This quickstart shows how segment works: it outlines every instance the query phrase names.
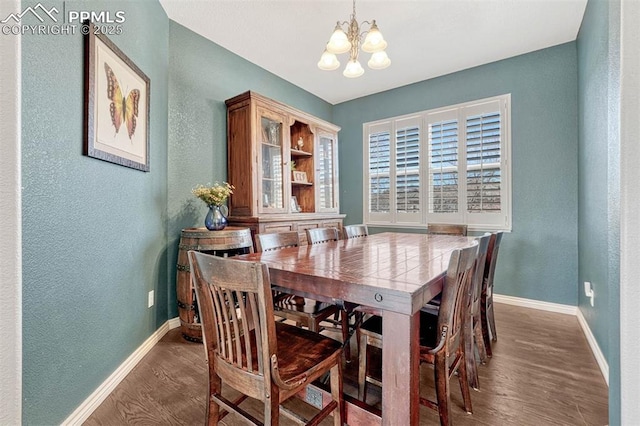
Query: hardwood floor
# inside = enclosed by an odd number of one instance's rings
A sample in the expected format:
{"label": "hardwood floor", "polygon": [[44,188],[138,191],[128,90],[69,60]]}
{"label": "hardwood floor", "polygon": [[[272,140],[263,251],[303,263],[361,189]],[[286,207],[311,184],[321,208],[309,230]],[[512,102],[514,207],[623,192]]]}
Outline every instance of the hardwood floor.
{"label": "hardwood floor", "polygon": [[[458,425],[608,425],[608,389],[575,317],[500,304],[495,305],[498,339],[494,346],[494,354],[487,364],[479,366],[480,391],[472,391],[473,415],[464,413],[459,387],[452,382],[453,424]],[[206,365],[202,345],[188,342],[181,337],[179,328],[169,332],[131,372],[85,423],[86,425],[200,425],[204,423],[207,383]],[[357,360],[345,367],[345,392],[357,395]],[[422,366],[421,395],[433,398],[433,373],[429,366]],[[437,413],[421,406],[421,424],[439,424]],[[379,404],[380,391],[373,384],[369,389],[367,403]],[[260,419],[261,406],[258,402],[246,400],[243,404]],[[234,415],[228,415],[221,423],[225,425],[240,424]],[[282,425],[293,424],[284,417]],[[333,424],[329,419],[321,424]],[[354,346],[353,357],[357,356]]]}

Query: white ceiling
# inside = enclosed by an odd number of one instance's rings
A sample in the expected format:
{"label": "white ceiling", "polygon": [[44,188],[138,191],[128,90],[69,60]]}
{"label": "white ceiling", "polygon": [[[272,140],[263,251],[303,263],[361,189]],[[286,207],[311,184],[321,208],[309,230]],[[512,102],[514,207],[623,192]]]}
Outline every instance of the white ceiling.
{"label": "white ceiling", "polygon": [[342,74],[348,54],[337,55],[342,67],[334,71],[321,71],[316,65],[337,21],[348,21],[352,10],[352,0],[160,0],[169,18],[263,68],[333,104],[349,100],[502,59],[575,40],[582,20],[587,0],[359,0],[355,3],[358,22],[375,20],[388,43],[387,52],[392,62],[386,70],[371,70],[366,65],[370,54],[361,53],[360,59],[366,74],[356,79],[345,78]]}

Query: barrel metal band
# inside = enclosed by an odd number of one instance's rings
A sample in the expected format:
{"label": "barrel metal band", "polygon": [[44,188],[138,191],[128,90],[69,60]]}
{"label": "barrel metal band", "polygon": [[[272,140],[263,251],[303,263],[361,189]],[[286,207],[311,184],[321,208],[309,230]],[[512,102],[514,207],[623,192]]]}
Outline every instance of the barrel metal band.
{"label": "barrel metal band", "polygon": [[180,301],[177,302],[179,308],[189,310],[196,310],[197,307],[196,304],[186,304]]}
{"label": "barrel metal band", "polygon": [[227,250],[244,248],[248,248],[252,245],[249,239],[246,241],[240,242],[233,244],[224,244],[222,248],[215,248],[215,246],[207,245],[191,245],[179,244],[179,250],[183,250],[190,251],[188,250],[201,251],[206,251]]}

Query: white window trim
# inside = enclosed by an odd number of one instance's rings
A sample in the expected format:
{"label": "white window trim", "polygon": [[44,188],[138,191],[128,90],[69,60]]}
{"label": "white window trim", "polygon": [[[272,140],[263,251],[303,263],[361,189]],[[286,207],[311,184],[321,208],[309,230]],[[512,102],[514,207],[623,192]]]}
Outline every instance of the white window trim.
{"label": "white window trim", "polygon": [[[511,94],[497,96],[380,120],[363,124],[363,222],[372,227],[423,229],[430,223],[457,223],[466,224],[471,231],[487,231],[500,230],[510,232],[512,228],[512,181],[511,158]],[[438,114],[450,115],[453,111],[458,118],[459,128],[459,162],[461,170],[466,170],[466,126],[464,110],[496,101],[500,102],[501,124],[501,145],[500,160],[502,210],[490,222],[478,221],[479,218],[491,218],[491,213],[474,214],[466,212],[466,175],[459,178],[460,213],[446,214],[428,214],[428,191],[425,180],[428,179],[427,167],[420,167],[420,209],[419,220],[410,220],[412,215],[396,213],[396,189],[393,183],[396,175],[396,129],[406,122],[414,122],[417,118],[420,128],[420,162],[426,161],[428,118]],[[390,159],[389,176],[394,178],[390,183],[389,195],[390,201],[390,213],[369,213],[369,134],[388,130],[390,137]]]}

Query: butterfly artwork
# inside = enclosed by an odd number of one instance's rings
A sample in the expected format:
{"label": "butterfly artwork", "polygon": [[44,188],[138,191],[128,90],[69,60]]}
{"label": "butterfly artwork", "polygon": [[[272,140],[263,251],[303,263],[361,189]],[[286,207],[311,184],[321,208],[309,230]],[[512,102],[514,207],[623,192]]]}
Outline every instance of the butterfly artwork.
{"label": "butterfly artwork", "polygon": [[125,123],[127,131],[130,140],[132,140],[136,130],[136,121],[138,116],[139,110],[140,90],[136,89],[131,90],[125,98],[121,87],[115,74],[111,67],[105,61],[104,65],[107,78],[107,96],[110,101],[110,114],[112,123],[115,128],[116,135],[120,130],[121,126]]}

